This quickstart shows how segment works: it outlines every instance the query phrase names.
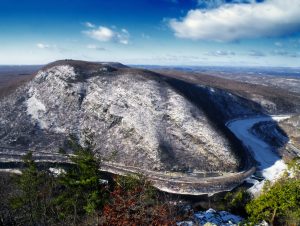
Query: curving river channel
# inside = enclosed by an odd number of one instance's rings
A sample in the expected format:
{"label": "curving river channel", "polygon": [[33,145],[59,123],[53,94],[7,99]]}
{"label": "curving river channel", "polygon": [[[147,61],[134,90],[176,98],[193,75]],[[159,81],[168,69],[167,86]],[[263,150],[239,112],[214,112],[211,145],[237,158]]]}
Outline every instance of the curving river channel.
{"label": "curving river channel", "polygon": [[[257,123],[265,121],[279,121],[287,118],[290,116],[275,116],[273,117],[261,116],[256,117],[236,119],[226,122],[226,125],[235,135],[239,139],[240,139],[252,154],[258,164],[255,176],[250,176],[256,171],[254,167],[245,171],[223,175],[210,177],[201,177],[194,175],[169,174],[164,172],[159,172],[147,170],[143,170],[139,168],[131,167],[113,163],[103,163],[101,169],[104,171],[122,175],[130,173],[142,173],[153,181],[155,187],[161,190],[169,193],[195,195],[200,195],[207,194],[211,195],[220,192],[232,190],[235,187],[240,185],[245,179],[248,183],[253,184],[249,190],[253,195],[258,194],[261,190],[265,181],[266,180],[275,181],[287,167],[283,160],[279,157],[271,146],[258,137],[251,133],[251,128]],[[0,153],[0,164],[7,164],[11,163],[12,165],[22,162],[22,156],[27,152],[8,147],[0,147],[0,150],[3,149]],[[46,163],[60,162],[61,163],[69,163],[68,157],[46,152],[39,152],[34,155],[37,162]],[[17,172],[15,170],[17,166],[6,169],[2,167],[1,171]]]}
{"label": "curving river channel", "polygon": [[258,194],[261,190],[264,184],[265,180],[273,181],[279,178],[283,172],[287,169],[287,166],[281,158],[275,151],[273,147],[268,144],[258,137],[251,133],[251,129],[256,123],[268,121],[278,121],[283,120],[291,116],[260,116],[256,117],[246,118],[229,121],[226,125],[235,135],[248,149],[252,154],[257,163],[257,174],[264,178],[261,182],[253,177],[251,177],[246,181],[254,185],[248,190],[254,194]]}

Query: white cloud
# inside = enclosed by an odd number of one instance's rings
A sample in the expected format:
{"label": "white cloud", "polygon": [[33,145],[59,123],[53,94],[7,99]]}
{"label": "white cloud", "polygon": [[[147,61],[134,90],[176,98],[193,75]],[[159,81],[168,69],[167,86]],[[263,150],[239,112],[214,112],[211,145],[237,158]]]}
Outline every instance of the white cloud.
{"label": "white cloud", "polygon": [[115,41],[125,45],[129,44],[129,40],[130,36],[129,32],[124,28],[119,31],[113,30],[107,27],[101,26],[100,26],[97,28],[88,30],[82,32],[85,34],[89,37],[94,39],[98,41],[104,42]]}
{"label": "white cloud", "polygon": [[91,45],[87,45],[87,48],[90,49],[101,51],[106,51],[106,49],[102,47],[98,47],[100,46],[89,44]]}
{"label": "white cloud", "polygon": [[[208,8],[215,8],[220,6],[221,5],[226,3],[226,0],[197,0],[198,4],[198,6]],[[255,3],[257,1],[255,0],[232,0],[228,3],[232,4],[237,3],[247,3],[247,4],[251,3]]]}
{"label": "white cloud", "polygon": [[129,33],[124,27],[121,31],[126,34],[130,34]]}
{"label": "white cloud", "polygon": [[284,45],[280,42],[275,42],[274,45],[278,47],[282,47]]}
{"label": "white cloud", "polygon": [[95,28],[95,25],[93,23],[89,22],[85,22],[84,25],[87,27],[91,28]]}
{"label": "white cloud", "polygon": [[237,54],[233,51],[221,50],[216,50],[218,51],[209,52],[205,55],[216,56],[233,56]]}
{"label": "white cloud", "polygon": [[261,57],[266,56],[266,54],[258,50],[251,50],[248,55],[250,56],[257,57]]}
{"label": "white cloud", "polygon": [[142,32],[141,37],[145,39],[149,39],[152,38],[148,35],[144,33],[143,34]]}
{"label": "white cloud", "polygon": [[199,7],[208,8],[214,8],[218,7],[223,4],[224,4],[225,0],[198,0],[197,3],[198,1],[198,5]]}
{"label": "white cloud", "polygon": [[111,41],[115,35],[115,33],[110,29],[106,27],[102,26],[99,27],[88,31],[84,31],[85,34],[89,36],[89,37],[94,39],[100,41],[104,42]]}
{"label": "white cloud", "polygon": [[41,49],[48,49],[54,47],[52,46],[47,44],[41,43],[37,43],[36,46]]}
{"label": "white cloud", "polygon": [[54,44],[38,43],[36,45],[37,48],[46,50],[51,51],[56,51],[62,53],[64,53],[70,51],[69,49],[62,47],[60,47]]}
{"label": "white cloud", "polygon": [[300,53],[295,52],[291,52],[283,49],[276,49],[271,52],[272,55],[283,56],[291,57],[293,58],[300,57]]}
{"label": "white cloud", "polygon": [[261,3],[241,4],[222,4],[220,7],[208,10],[202,10],[198,9],[189,11],[185,18],[179,20],[175,19],[170,20],[169,24],[177,37],[182,38],[197,40],[233,41],[245,38],[250,38],[269,37],[286,35],[300,31],[300,0],[267,0]]}
{"label": "white cloud", "polygon": [[126,39],[121,39],[118,41],[122,44],[127,45],[129,44],[129,41]]}
{"label": "white cloud", "polygon": [[122,44],[126,44],[125,45],[129,44],[129,40],[130,36],[129,32],[125,29],[123,28],[120,33],[117,33],[117,37],[118,41]]}

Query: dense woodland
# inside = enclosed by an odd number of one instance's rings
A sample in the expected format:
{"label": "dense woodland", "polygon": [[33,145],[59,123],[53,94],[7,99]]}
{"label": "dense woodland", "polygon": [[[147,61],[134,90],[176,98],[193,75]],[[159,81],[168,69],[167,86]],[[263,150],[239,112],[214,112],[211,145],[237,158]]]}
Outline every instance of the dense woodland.
{"label": "dense woodland", "polygon": [[[70,139],[69,145],[74,151],[75,155],[71,158],[73,165],[59,174],[52,173],[48,170],[40,169],[34,160],[30,151],[24,158],[24,167],[21,175],[14,175],[3,173],[0,178],[0,225],[176,225],[176,221],[188,220],[192,218],[193,210],[183,212],[182,208],[170,201],[167,196],[162,196],[151,184],[147,179],[140,175],[116,176],[110,184],[104,179],[99,169],[101,165],[101,160],[93,155],[94,146],[91,139],[87,139],[83,146],[79,145],[74,139]],[[250,225],[264,221],[274,225],[300,225],[300,169],[299,158],[290,162],[288,172],[277,182],[273,184],[267,183],[262,194],[255,199],[244,189],[237,189],[236,191],[227,193],[226,196],[211,199],[218,210],[225,210],[245,217],[245,224]]]}
{"label": "dense woodland", "polygon": [[140,175],[116,176],[113,183],[108,184],[108,180],[103,180],[102,174],[99,170],[101,167],[101,159],[96,158],[93,154],[93,144],[87,139],[84,147],[71,139],[69,145],[75,150],[74,157],[71,157],[73,164],[58,175],[47,170],[40,169],[32,157],[32,153],[28,153],[24,158],[24,168],[21,175],[14,175],[3,173],[0,178],[0,225],[129,225],[133,223],[136,225],[174,225],[176,221],[175,206],[168,204],[167,200],[158,195],[157,191],[152,187],[150,182]]}

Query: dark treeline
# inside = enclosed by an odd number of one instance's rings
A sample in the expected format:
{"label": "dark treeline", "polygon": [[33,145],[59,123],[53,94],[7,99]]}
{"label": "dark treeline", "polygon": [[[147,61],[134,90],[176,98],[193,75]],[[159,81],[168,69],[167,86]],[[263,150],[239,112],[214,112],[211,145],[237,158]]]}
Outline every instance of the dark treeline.
{"label": "dark treeline", "polygon": [[[87,139],[82,147],[75,139],[70,139],[69,144],[75,155],[71,157],[72,165],[63,169],[59,172],[52,172],[44,167],[39,167],[34,161],[30,152],[25,156],[21,175],[14,175],[2,172],[0,179],[0,226],[39,225],[43,226],[62,225],[176,225],[176,222],[184,220],[193,220],[193,210],[183,211],[186,207],[157,191],[147,179],[140,175],[116,176],[109,183],[100,171],[102,160],[95,157],[93,153],[94,145],[91,139]],[[264,220],[273,225],[300,225],[300,162],[298,158],[289,163],[289,171],[278,181],[272,184],[268,182],[260,196],[254,198],[244,189],[240,188],[223,196],[216,196],[210,199],[215,209],[227,211],[245,217],[245,223],[254,224]]]}
{"label": "dark treeline", "polygon": [[94,144],[89,140],[86,140],[84,147],[78,144],[75,140],[71,139],[69,143],[75,154],[71,159],[73,163],[71,167],[67,167],[58,174],[37,166],[32,157],[30,152],[23,158],[24,164],[21,175],[14,175],[3,173],[0,178],[0,225],[109,225],[128,225],[134,221],[138,225],[174,225],[175,221],[175,207],[168,204],[166,200],[159,196],[157,192],[145,178],[139,175],[134,175],[122,177],[114,177],[114,184],[109,184],[104,180],[100,171],[101,163],[101,159],[95,157],[93,153]]}

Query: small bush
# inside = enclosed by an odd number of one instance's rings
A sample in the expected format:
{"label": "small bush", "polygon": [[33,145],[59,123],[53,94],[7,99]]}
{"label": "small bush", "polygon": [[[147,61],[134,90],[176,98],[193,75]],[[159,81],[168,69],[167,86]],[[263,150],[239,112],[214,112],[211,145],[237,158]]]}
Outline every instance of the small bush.
{"label": "small bush", "polygon": [[125,177],[120,176],[116,178],[116,185],[114,189],[110,194],[110,201],[103,207],[102,224],[105,225],[175,225],[175,211],[173,207],[159,199],[159,197],[156,191],[152,186],[150,182],[140,175],[130,175]]}

